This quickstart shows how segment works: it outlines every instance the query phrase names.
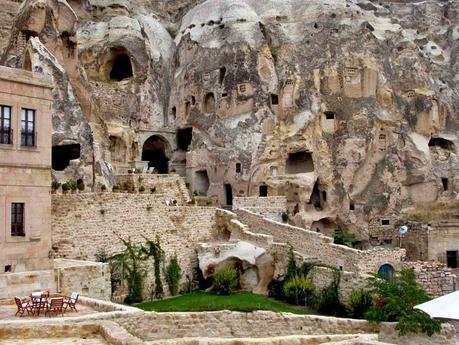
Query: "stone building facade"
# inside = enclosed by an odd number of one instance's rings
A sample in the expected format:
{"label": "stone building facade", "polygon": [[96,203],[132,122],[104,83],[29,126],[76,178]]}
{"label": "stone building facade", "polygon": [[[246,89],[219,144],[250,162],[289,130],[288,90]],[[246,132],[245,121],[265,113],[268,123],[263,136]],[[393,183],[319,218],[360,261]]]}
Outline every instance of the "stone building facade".
{"label": "stone building facade", "polygon": [[0,272],[16,272],[40,269],[49,267],[48,254],[51,247],[51,198],[50,194],[51,174],[51,140],[52,126],[51,119],[52,87],[47,79],[34,73],[19,69],[14,69],[0,66],[0,227]]}

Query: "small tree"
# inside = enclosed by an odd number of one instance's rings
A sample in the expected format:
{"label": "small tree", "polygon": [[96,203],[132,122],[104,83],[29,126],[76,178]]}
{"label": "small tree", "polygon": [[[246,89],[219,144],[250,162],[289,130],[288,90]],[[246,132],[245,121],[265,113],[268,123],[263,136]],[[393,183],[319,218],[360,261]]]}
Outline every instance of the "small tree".
{"label": "small tree", "polygon": [[371,290],[375,297],[373,305],[365,314],[365,318],[370,321],[379,322],[389,321],[390,322],[398,322],[396,328],[401,336],[409,333],[416,333],[421,332],[426,333],[430,336],[441,331],[441,321],[431,319],[428,315],[421,311],[413,308],[415,306],[430,300],[429,296],[417,282],[414,270],[410,269],[403,269],[394,276],[392,281],[385,280],[376,275],[370,280]]}
{"label": "small tree", "polygon": [[349,311],[352,317],[359,319],[362,319],[367,311],[370,309],[373,304],[373,297],[370,291],[363,289],[357,289],[352,292],[349,298]]}
{"label": "small tree", "polygon": [[347,229],[344,229],[338,228],[336,229],[335,230],[334,239],[334,243],[337,244],[344,245],[352,248],[357,241],[355,235],[351,233],[349,233]]}
{"label": "small tree", "polygon": [[178,293],[179,283],[181,276],[181,268],[180,268],[176,254],[170,259],[170,261],[166,268],[166,275],[167,281],[171,295],[174,296]]}
{"label": "small tree", "polygon": [[315,288],[313,284],[304,276],[293,276],[283,284],[283,292],[287,300],[292,303],[297,304],[306,305],[309,298],[313,293]]}

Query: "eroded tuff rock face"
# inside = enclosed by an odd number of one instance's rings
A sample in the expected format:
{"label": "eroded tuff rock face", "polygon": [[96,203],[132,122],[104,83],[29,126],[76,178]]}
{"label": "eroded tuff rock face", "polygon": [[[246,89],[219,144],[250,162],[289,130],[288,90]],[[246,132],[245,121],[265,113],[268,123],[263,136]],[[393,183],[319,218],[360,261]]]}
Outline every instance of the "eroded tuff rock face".
{"label": "eroded tuff rock face", "polygon": [[326,231],[341,225],[348,227],[366,241],[368,226],[383,220],[397,220],[402,210],[417,203],[457,198],[459,188],[458,169],[458,54],[459,50],[458,3],[454,1],[405,1],[325,0],[321,1],[283,0],[178,0],[174,1],[78,0],[27,0],[22,5],[11,29],[11,37],[2,61],[11,66],[26,66],[27,46],[32,53],[34,70],[47,70],[56,80],[53,144],[81,144],[81,153],[75,161],[73,154],[63,155],[70,163],[63,172],[54,172],[55,179],[83,178],[87,185],[111,185],[115,172],[123,172],[130,166],[141,166],[147,161],[161,173],[173,169],[188,177],[192,191],[204,192],[222,204],[229,204],[233,195],[287,195],[292,222]]}

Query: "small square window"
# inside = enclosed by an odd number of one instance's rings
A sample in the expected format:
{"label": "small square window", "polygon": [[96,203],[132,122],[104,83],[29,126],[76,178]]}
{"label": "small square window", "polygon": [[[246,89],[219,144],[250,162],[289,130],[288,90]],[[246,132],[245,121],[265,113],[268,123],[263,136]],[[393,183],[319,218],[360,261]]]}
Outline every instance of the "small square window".
{"label": "small square window", "polygon": [[274,105],[278,105],[279,103],[278,95],[274,94],[271,94],[271,104]]}
{"label": "small square window", "polygon": [[384,219],[381,220],[381,225],[390,225],[390,220]]}
{"label": "small square window", "polygon": [[12,268],[12,266],[10,265],[5,265],[4,268],[4,272],[6,273],[11,272]]}
{"label": "small square window", "polygon": [[326,120],[333,120],[335,117],[335,113],[331,111],[328,111],[324,112],[324,113]]}
{"label": "small square window", "polygon": [[241,163],[236,163],[236,173],[241,173],[242,167],[241,168]]}

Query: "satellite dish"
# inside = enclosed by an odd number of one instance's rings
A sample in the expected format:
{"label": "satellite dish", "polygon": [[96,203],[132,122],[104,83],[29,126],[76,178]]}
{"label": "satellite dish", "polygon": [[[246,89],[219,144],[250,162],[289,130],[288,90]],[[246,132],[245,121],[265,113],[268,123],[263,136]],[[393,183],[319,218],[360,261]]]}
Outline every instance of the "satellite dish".
{"label": "satellite dish", "polygon": [[399,232],[400,234],[404,234],[408,232],[408,227],[405,225],[404,225],[399,228]]}

